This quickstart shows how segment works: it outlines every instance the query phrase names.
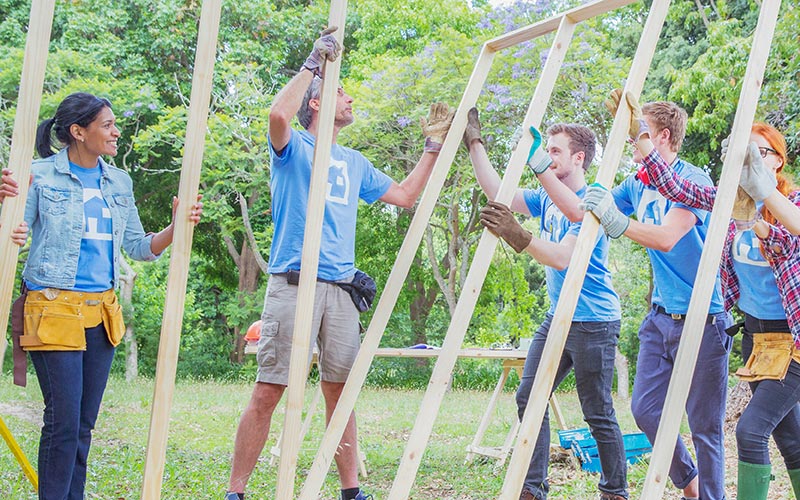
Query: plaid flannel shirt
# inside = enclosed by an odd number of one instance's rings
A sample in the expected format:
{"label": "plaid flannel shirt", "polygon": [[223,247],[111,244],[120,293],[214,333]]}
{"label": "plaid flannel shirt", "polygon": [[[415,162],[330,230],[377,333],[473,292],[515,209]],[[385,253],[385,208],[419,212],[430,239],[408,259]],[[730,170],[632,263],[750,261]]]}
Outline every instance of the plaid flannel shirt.
{"label": "plaid flannel shirt", "polygon": [[[769,233],[766,238],[760,238],[762,247],[775,277],[790,328],[796,344],[800,349],[800,237],[792,234],[777,221],[775,225],[769,224]],[[650,181],[662,195],[671,200],[708,211],[712,210],[718,187],[697,185],[677,175],[655,149],[643,160]],[[722,256],[720,275],[726,310],[730,310],[738,300],[741,292],[738,278],[734,270],[732,252],[732,245],[736,230],[732,219],[729,225]],[[788,197],[795,205],[800,206],[800,191],[791,192]]]}

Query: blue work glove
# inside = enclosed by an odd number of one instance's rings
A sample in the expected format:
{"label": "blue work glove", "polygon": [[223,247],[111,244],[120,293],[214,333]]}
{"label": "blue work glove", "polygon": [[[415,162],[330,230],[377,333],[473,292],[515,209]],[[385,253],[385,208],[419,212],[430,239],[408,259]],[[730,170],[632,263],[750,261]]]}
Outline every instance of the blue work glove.
{"label": "blue work glove", "polygon": [[533,137],[533,142],[526,162],[536,175],[541,174],[547,170],[552,163],[552,160],[548,153],[542,148],[542,135],[533,125],[529,129]]}
{"label": "blue work glove", "polygon": [[618,210],[612,195],[607,189],[598,183],[595,183],[589,186],[582,201],[579,204],[579,208],[585,211],[591,211],[598,219],[608,236],[615,239],[623,235],[630,223],[630,219]]}
{"label": "blue work glove", "polygon": [[774,173],[769,168],[765,166],[758,148],[755,142],[751,142],[746,153],[739,184],[744,191],[756,202],[760,202],[773,193],[777,186],[777,180]]}

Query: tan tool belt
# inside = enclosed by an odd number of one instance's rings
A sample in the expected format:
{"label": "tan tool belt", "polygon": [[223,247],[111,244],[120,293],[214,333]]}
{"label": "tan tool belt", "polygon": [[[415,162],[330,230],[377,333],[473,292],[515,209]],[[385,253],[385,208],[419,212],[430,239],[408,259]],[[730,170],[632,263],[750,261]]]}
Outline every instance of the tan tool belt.
{"label": "tan tool belt", "polygon": [[754,333],[753,338],[753,350],[744,367],[740,368],[736,373],[743,381],[753,382],[763,380],[783,380],[793,359],[800,364],[800,354],[795,345],[792,334],[788,333]]}
{"label": "tan tool belt", "polygon": [[68,291],[49,288],[41,290],[29,290],[24,305],[24,334],[19,338],[21,347],[28,351],[66,351],[86,349],[85,329],[95,327],[102,323],[105,327],[109,342],[114,346],[118,345],[125,331],[121,307],[113,290],[95,293],[74,291]]}

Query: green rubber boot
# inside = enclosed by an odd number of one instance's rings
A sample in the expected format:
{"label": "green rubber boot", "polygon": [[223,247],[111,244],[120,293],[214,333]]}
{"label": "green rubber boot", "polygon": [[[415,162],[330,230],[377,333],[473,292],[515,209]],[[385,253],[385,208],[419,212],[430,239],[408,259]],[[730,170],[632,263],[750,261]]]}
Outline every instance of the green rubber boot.
{"label": "green rubber boot", "polygon": [[794,492],[795,498],[800,499],[800,469],[787,470],[789,475]]}
{"label": "green rubber boot", "polygon": [[772,478],[771,473],[771,465],[750,464],[745,462],[739,461],[738,466],[737,498],[741,500],[767,500],[769,487],[769,483]]}

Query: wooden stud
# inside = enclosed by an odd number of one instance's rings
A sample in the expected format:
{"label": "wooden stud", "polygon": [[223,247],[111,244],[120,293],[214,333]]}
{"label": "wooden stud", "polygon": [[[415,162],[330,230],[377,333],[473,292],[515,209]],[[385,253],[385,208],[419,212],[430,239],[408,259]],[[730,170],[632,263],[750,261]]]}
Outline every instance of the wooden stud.
{"label": "wooden stud", "polygon": [[[277,500],[290,500],[294,498],[294,483],[300,444],[300,434],[308,358],[311,342],[312,315],[308,313],[314,302],[327,185],[334,129],[334,121],[341,60],[341,56],[336,61],[325,63],[319,115],[319,126],[315,144],[312,174],[310,184],[301,262],[301,270],[297,296],[286,406],[276,496]],[[331,0],[328,26],[338,26],[334,35],[341,44],[344,37],[347,0]]]}
{"label": "wooden stud", "polygon": [[[584,216],[582,226],[573,253],[548,335],[523,419],[517,445],[514,449],[506,475],[500,498],[504,500],[513,500],[519,497],[524,479],[543,418],[546,405],[554,382],[559,360],[565,344],[590,257],[594,249],[599,223],[590,212]],[[633,60],[625,89],[638,96],[641,92],[669,6],[669,0],[654,0]],[[608,186],[612,184],[627,136],[630,111],[626,106],[619,106],[596,181]]]}
{"label": "wooden stud", "polygon": [[718,269],[735,197],[759,97],[765,69],[781,4],[780,0],[764,0],[762,5],[740,94],[739,103],[732,130],[730,145],[724,164],[689,306],[669,385],[648,471],[642,491],[641,500],[661,499],[667,480],[669,467],[692,380]]}
{"label": "wooden stud", "polygon": [[365,380],[382,335],[404,283],[425,230],[461,141],[467,120],[467,112],[476,102],[491,65],[495,53],[484,46],[437,160],[384,289],[381,295],[357,357],[336,407],[329,422],[316,456],[300,494],[300,500],[316,500],[358,396],[360,390]]}
{"label": "wooden stud", "polygon": [[174,222],[174,231],[157,363],[154,393],[141,498],[148,500],[160,498],[166,453],[169,419],[173,398],[187,282],[194,225],[188,220],[188,214],[196,200],[198,193],[210,101],[221,8],[221,0],[204,0],[201,12],[184,151],[178,196],[179,200],[178,216]]}
{"label": "wooden stud", "polygon": [[[388,500],[404,500],[408,498],[437,415],[443,398],[460,348],[498,241],[488,230],[484,230],[464,284],[443,343],[442,350],[434,369],[392,487]],[[554,40],[523,124],[539,126],[546,107],[539,104],[548,102],[577,24],[566,17],[562,17],[561,23]],[[497,202],[509,204],[517,188],[533,138],[528,134],[524,134],[511,156],[496,197]]]}
{"label": "wooden stud", "polygon": [[[54,10],[55,0],[32,0],[29,23],[19,89],[9,160],[9,168],[13,170],[15,179],[19,184],[19,193],[17,197],[4,199],[0,216],[0,269],[5,270],[0,277],[0,325],[7,325],[10,309],[19,249],[11,240],[11,233],[24,219],[24,212],[28,189],[28,181],[31,169],[31,153],[34,149],[36,131],[40,108]],[[0,335],[0,369],[1,371],[7,344],[6,335]]]}

